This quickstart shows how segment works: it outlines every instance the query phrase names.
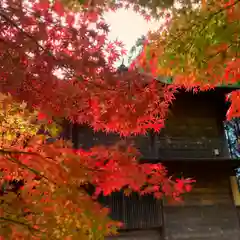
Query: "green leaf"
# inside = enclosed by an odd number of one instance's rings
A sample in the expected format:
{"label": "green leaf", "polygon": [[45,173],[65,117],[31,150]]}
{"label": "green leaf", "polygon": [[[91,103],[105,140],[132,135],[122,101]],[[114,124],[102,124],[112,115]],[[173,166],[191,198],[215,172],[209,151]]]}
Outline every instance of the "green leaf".
{"label": "green leaf", "polygon": [[79,4],[82,5],[86,3],[86,0],[78,0]]}

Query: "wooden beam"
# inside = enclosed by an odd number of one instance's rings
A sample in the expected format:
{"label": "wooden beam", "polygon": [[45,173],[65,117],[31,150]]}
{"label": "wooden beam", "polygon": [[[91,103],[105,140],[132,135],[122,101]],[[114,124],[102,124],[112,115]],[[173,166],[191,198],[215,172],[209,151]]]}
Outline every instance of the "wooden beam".
{"label": "wooden beam", "polygon": [[233,201],[234,199],[235,206],[240,206],[240,194],[238,185],[236,176],[231,176],[230,178],[231,188],[233,196]]}

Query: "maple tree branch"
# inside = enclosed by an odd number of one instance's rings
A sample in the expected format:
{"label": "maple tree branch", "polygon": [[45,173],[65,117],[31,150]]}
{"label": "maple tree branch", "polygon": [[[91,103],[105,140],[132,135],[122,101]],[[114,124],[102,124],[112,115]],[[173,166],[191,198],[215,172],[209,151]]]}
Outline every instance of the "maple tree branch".
{"label": "maple tree branch", "polygon": [[1,155],[12,154],[25,154],[29,155],[42,156],[38,154],[39,153],[29,152],[22,151],[12,150],[8,150],[0,149],[0,155],[3,154]]}
{"label": "maple tree branch", "polygon": [[[209,15],[205,20],[206,21],[202,28],[199,32],[200,35],[204,30],[205,30],[209,23],[212,19],[215,16],[225,11],[234,6],[240,2],[240,0],[236,0],[236,1],[226,7],[221,8],[217,11]],[[193,45],[193,44],[194,43],[190,44]],[[190,48],[192,47],[191,45]],[[197,24],[196,25],[197,27]]]}
{"label": "maple tree branch", "polygon": [[20,221],[13,219],[4,217],[0,217],[0,221],[3,221],[15,224],[24,226],[24,227],[28,228],[29,231],[34,232],[32,231],[36,232],[40,232],[40,230],[36,229],[28,224],[21,221]]}
{"label": "maple tree branch", "polygon": [[[220,54],[222,53],[226,53],[230,47],[231,48],[233,45],[233,43],[232,43],[230,44],[229,44],[227,48],[223,51],[217,51],[215,54],[208,56],[206,60],[204,59],[200,62],[204,63],[208,63],[206,62],[216,57]],[[238,41],[234,43],[237,45],[239,45],[240,41]]]}
{"label": "maple tree branch", "polygon": [[[43,52],[47,52],[53,59],[54,61],[59,62],[59,59],[56,58],[52,52],[45,48],[30,34],[25,31],[15,22],[10,18],[3,13],[3,11],[0,11],[0,16],[1,16],[8,22],[16,28],[23,34],[26,36],[36,44]],[[114,91],[118,91],[121,89],[116,89],[115,86],[111,88],[104,86],[101,84],[84,79],[84,81],[85,81],[90,84],[97,87],[102,89],[111,91],[116,92]],[[77,75],[66,70],[66,68],[65,67],[65,72],[68,73],[74,77],[75,77],[78,79],[81,77]],[[124,79],[124,81],[131,80],[131,75],[128,79]],[[0,39],[0,41],[5,42],[3,39]],[[147,81],[148,83],[148,80]]]}
{"label": "maple tree branch", "polygon": [[33,168],[32,168],[25,164],[15,158],[10,155],[14,154],[24,154],[37,156],[43,158],[40,154],[31,152],[18,151],[12,150],[6,150],[0,149],[0,155],[9,155],[9,156],[6,158],[12,162],[17,164],[33,173],[40,177],[45,179],[46,180],[55,184],[57,184],[56,183],[52,181],[37,170]]}
{"label": "maple tree branch", "polygon": [[214,13],[212,14],[215,15],[216,15],[226,10],[227,9],[228,9],[238,4],[239,2],[240,4],[240,0],[237,0],[235,1],[226,7],[220,9]]}
{"label": "maple tree branch", "polygon": [[[227,10],[227,9],[232,7],[240,2],[240,0],[235,1],[233,4],[232,4],[224,8],[222,8],[219,10],[210,15],[209,16],[206,20],[205,18],[205,25],[204,23],[201,29],[200,28],[199,34],[202,34],[203,32],[207,27],[210,22],[213,18],[215,16]],[[190,44],[189,46],[189,43],[186,45],[190,47],[187,47],[186,51],[190,51],[193,45],[194,45],[194,41],[193,40]],[[192,26],[197,26],[197,24],[196,24]]]}
{"label": "maple tree branch", "polygon": [[[223,12],[239,3],[240,3],[240,0],[236,0],[231,4],[226,7],[223,7],[221,8],[217,11],[212,13],[207,17],[204,19],[203,19],[205,23],[202,28],[199,32],[200,34],[205,30],[209,23],[212,19],[215,16]],[[180,34],[176,35],[170,34],[173,39],[178,41],[183,35],[185,33],[191,31],[193,27],[197,27],[201,26],[202,22],[200,21],[198,22],[196,24],[196,22],[191,25],[187,28],[183,29],[180,30],[182,30]],[[171,41],[165,45],[167,46],[165,47],[171,47],[169,46],[173,45],[173,41]],[[189,49],[192,47],[193,43],[191,43]],[[189,44],[188,42],[187,47]]]}
{"label": "maple tree branch", "polygon": [[25,164],[24,164],[20,161],[15,158],[11,157],[8,157],[6,158],[13,162],[30,171],[31,172],[32,172],[37,175],[42,176],[43,178],[45,177],[41,175],[40,172],[30,167]]}
{"label": "maple tree branch", "polygon": [[35,40],[34,37],[25,31],[20,27],[19,26],[19,25],[12,20],[12,19],[5,15],[6,14],[2,12],[4,11],[0,11],[0,16],[3,18],[12,25],[16,28],[23,34],[33,41],[34,41],[34,42],[41,50],[46,51],[44,47]]}
{"label": "maple tree branch", "polygon": [[[58,59],[54,56],[52,52],[43,47],[33,36],[25,31],[15,22],[10,18],[3,13],[3,11],[0,11],[0,16],[6,20],[6,21],[12,25],[17,29],[23,34],[33,41],[43,52],[47,52],[53,59],[54,61],[59,62],[59,59]],[[116,91],[116,89],[108,88],[105,87],[100,84],[94,83],[88,80],[84,79],[84,81],[88,81],[87,82],[96,86],[100,88],[112,91]],[[73,73],[73,77],[76,77],[78,80],[79,78],[80,77],[74,74]],[[69,73],[67,70],[66,73]],[[63,66],[64,68],[64,63]]]}
{"label": "maple tree branch", "polygon": [[227,48],[223,51],[219,51],[214,54],[209,56],[207,59],[208,60],[209,60],[217,56],[222,53],[227,52],[228,49],[232,47],[233,43],[229,44]]}

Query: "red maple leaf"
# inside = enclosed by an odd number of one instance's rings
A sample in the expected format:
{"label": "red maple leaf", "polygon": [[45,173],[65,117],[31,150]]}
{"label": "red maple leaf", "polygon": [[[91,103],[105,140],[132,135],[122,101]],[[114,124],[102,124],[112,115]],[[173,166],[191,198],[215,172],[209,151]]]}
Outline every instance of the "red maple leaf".
{"label": "red maple leaf", "polygon": [[134,4],[133,9],[136,13],[139,12],[140,8],[139,5],[135,5]]}
{"label": "red maple leaf", "polygon": [[59,16],[63,16],[64,14],[64,9],[62,4],[59,0],[55,0],[52,9],[53,7],[53,9]]}
{"label": "red maple leaf", "polygon": [[41,9],[49,9],[50,5],[50,4],[49,0],[42,0],[40,1],[39,2],[38,8],[39,7]]}
{"label": "red maple leaf", "polygon": [[121,48],[125,46],[124,45],[122,41],[116,40],[114,42],[116,46],[121,47]]}
{"label": "red maple leaf", "polygon": [[38,120],[40,121],[48,119],[47,118],[46,114],[45,114],[41,112],[39,112],[38,115]]}
{"label": "red maple leaf", "polygon": [[120,53],[122,54],[120,55],[126,55],[127,54],[127,50],[125,49],[121,49]]}
{"label": "red maple leaf", "polygon": [[97,22],[97,21],[99,18],[99,13],[96,11],[91,11],[90,13],[89,11],[87,17],[90,22]]}
{"label": "red maple leaf", "polygon": [[144,18],[148,23],[151,19],[151,16],[149,15],[145,15]]}

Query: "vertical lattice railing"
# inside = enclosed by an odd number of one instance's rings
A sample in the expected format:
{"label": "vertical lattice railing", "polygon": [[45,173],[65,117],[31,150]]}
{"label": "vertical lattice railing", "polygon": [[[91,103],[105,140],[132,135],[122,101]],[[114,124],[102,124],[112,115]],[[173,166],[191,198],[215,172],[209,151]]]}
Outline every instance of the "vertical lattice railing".
{"label": "vertical lattice railing", "polygon": [[133,193],[129,196],[125,196],[123,192],[114,192],[111,196],[105,197],[101,197],[100,202],[104,205],[110,208],[110,215],[112,219],[123,222],[123,229],[128,230],[140,229],[144,229],[161,228],[163,223],[162,218],[162,207],[161,200],[157,200],[151,195],[140,196],[136,193]]}

